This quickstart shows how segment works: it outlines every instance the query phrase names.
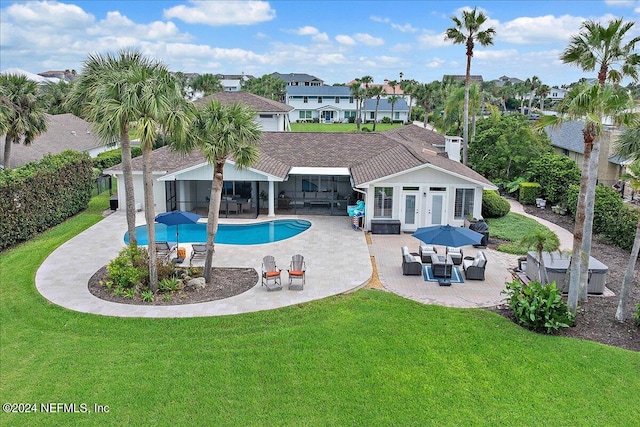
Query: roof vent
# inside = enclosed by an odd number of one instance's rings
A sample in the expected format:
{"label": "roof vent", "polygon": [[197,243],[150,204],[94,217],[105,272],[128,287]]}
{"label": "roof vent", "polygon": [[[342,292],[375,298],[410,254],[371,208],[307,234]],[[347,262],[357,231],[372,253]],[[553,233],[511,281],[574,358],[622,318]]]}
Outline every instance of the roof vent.
{"label": "roof vent", "polygon": [[76,131],[74,130],[75,131],[71,131],[72,136],[73,135],[76,135]]}

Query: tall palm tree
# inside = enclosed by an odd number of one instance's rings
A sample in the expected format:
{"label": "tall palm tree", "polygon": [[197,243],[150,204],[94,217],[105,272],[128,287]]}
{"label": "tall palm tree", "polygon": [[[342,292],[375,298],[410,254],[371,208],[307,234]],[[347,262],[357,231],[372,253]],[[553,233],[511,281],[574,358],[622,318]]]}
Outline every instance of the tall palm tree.
{"label": "tall palm tree", "polygon": [[55,82],[49,82],[39,87],[39,101],[46,112],[53,115],[69,113],[70,109],[66,105],[66,100],[73,87],[73,81],[69,82],[62,80]]}
{"label": "tall palm tree", "polygon": [[515,87],[511,81],[506,81],[503,86],[499,88],[499,92],[503,107],[503,112],[507,112],[507,101],[515,96]]}
{"label": "tall palm tree", "polygon": [[360,106],[360,102],[363,94],[363,90],[359,79],[355,79],[354,83],[350,87],[351,94],[355,98],[356,102],[356,116],[355,120],[357,129],[357,131],[360,131],[361,120],[360,113],[361,109]]}
{"label": "tall palm tree", "polygon": [[549,94],[550,92],[550,88],[549,86],[545,84],[541,84],[536,90],[536,94],[539,98],[539,103],[541,112],[542,111],[544,111],[544,103],[546,98]]}
{"label": "tall palm tree", "polygon": [[374,86],[369,89],[369,93],[371,97],[376,99],[375,115],[374,116],[373,131],[375,132],[378,119],[378,113],[380,100],[383,94],[385,94],[384,88],[381,86]]}
{"label": "tall palm tree", "polygon": [[222,91],[223,89],[222,85],[218,77],[212,74],[207,73],[196,75],[189,79],[188,83],[194,91],[198,91],[203,93],[203,96],[206,96]]}
{"label": "tall palm tree", "polygon": [[402,80],[400,83],[400,87],[403,91],[404,94],[409,96],[409,102],[408,100],[409,110],[409,121],[412,121],[412,108],[415,91],[418,85],[418,81],[411,79],[406,80]]}
{"label": "tall palm tree", "polygon": [[532,77],[527,79],[525,83],[528,87],[529,91],[529,102],[528,109],[530,115],[534,98],[538,87],[542,84],[540,79],[536,76],[535,75]]}
{"label": "tall palm tree", "polygon": [[217,232],[219,217],[219,210],[224,179],[223,172],[227,159],[232,158],[237,168],[247,168],[259,160],[259,152],[257,146],[261,133],[259,126],[255,120],[255,112],[249,108],[238,104],[224,106],[215,100],[195,112],[195,119],[188,139],[179,148],[184,151],[199,149],[203,154],[208,163],[213,166],[213,173],[207,224],[207,231],[206,256],[204,270],[205,281],[210,284],[214,249],[215,236]]}
{"label": "tall palm tree", "polygon": [[[581,32],[571,37],[570,43],[561,56],[563,62],[577,66],[586,71],[592,71],[598,68],[598,80],[600,88],[604,88],[607,81],[616,85],[627,75],[637,82],[640,65],[640,54],[637,53],[636,46],[640,41],[640,37],[634,37],[628,43],[623,41],[627,33],[632,29],[634,22],[624,22],[619,18],[608,22],[606,27],[595,21],[586,21],[581,27]],[[591,245],[591,236],[593,203],[583,205],[589,212],[584,213],[586,234],[582,246],[582,251],[588,253]],[[571,276],[569,294],[570,298],[569,305],[574,313],[571,284],[576,288],[581,287],[580,294],[586,300],[586,287],[580,279]],[[585,144],[585,157],[592,159],[590,170],[597,174],[598,164],[598,156],[591,156],[592,144]],[[583,194],[585,198],[591,199],[595,197],[595,177],[590,180],[586,177],[584,182],[588,185]],[[582,269],[581,276],[586,277],[586,264]],[[594,114],[607,114],[603,111],[593,111]],[[599,104],[603,106],[608,103],[602,99]],[[605,96],[607,91],[601,91],[600,95]],[[583,174],[590,172],[583,169]],[[601,115],[600,122],[605,119]]]}
{"label": "tall palm tree", "polygon": [[394,108],[394,104],[396,103],[398,99],[396,96],[396,88],[399,84],[399,82],[395,80],[386,80],[387,85],[389,85],[392,89],[392,96],[389,97],[389,101],[391,104],[391,114],[392,124],[393,122]]}
{"label": "tall palm tree", "polygon": [[476,41],[483,46],[488,46],[493,44],[493,38],[495,34],[495,29],[491,27],[484,30],[480,30],[489,18],[482,12],[478,12],[475,7],[472,11],[463,11],[460,18],[455,16],[451,18],[455,26],[447,29],[446,32],[445,40],[451,40],[455,44],[465,44],[467,60],[466,64],[465,85],[464,127],[463,130],[463,164],[467,164],[468,135],[469,95],[470,82],[471,62]]}
{"label": "tall palm tree", "polygon": [[[640,36],[636,36],[627,42],[623,43],[624,36],[633,28],[634,22],[624,22],[619,18],[608,22],[606,27],[599,23],[589,20],[582,24],[580,33],[571,37],[570,43],[561,56],[561,60],[565,63],[575,65],[586,71],[593,71],[597,68],[598,73],[597,77],[599,84],[603,87],[606,81],[616,84],[620,83],[624,76],[631,77],[634,81],[638,81],[638,76],[640,61],[640,55],[636,49],[636,44],[640,42]],[[613,68],[618,65],[619,69]]]}
{"label": "tall palm tree", "polygon": [[599,148],[593,145],[600,145],[600,138],[604,125],[604,117],[610,118],[615,124],[622,125],[631,123],[635,116],[629,112],[633,104],[633,100],[625,90],[611,86],[591,86],[585,84],[575,87],[569,92],[559,107],[557,116],[543,116],[535,127],[541,128],[558,125],[567,120],[584,120],[583,138],[585,146],[574,229],[573,250],[570,268],[568,307],[575,314],[581,287],[585,285],[587,263],[584,264],[585,270],[581,275],[582,261],[589,259],[590,248],[591,244],[585,245],[583,240],[590,237],[593,218],[593,202],[589,203],[589,190],[595,195],[595,184],[593,189],[589,188],[589,177],[590,173],[595,177],[597,170],[597,159],[593,160],[592,151],[598,152]]}
{"label": "tall palm tree", "polygon": [[[636,232],[629,260],[629,262],[622,284],[619,299],[619,303],[616,311],[615,318],[617,321],[624,322],[627,314],[628,294],[631,287],[636,264],[640,250],[640,216],[637,225]],[[640,170],[640,121],[636,119],[635,123],[631,126],[627,127],[614,144],[613,151],[618,155],[635,161],[634,164],[638,164]]]}
{"label": "tall palm tree", "polygon": [[391,105],[391,121],[393,124],[394,120],[394,108],[396,103],[401,99],[403,99],[398,95],[392,95],[388,97],[388,101]]}
{"label": "tall palm tree", "polygon": [[5,141],[3,163],[6,169],[11,168],[11,149],[13,144],[23,143],[27,145],[31,144],[36,137],[47,130],[47,125],[45,112],[38,102],[37,95],[37,84],[22,75],[12,74],[0,75],[0,102],[4,107],[2,132],[5,136]]}

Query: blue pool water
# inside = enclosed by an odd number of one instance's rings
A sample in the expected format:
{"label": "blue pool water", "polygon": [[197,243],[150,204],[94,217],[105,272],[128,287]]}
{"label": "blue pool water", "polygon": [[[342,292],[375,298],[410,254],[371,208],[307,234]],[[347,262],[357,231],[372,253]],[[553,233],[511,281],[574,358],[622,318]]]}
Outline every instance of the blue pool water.
{"label": "blue pool water", "polygon": [[[286,219],[250,224],[219,224],[215,242],[223,244],[249,245],[275,242],[292,237],[308,229],[311,225],[310,221]],[[188,243],[206,243],[206,222],[196,224],[184,224],[179,226],[179,242]],[[156,241],[176,242],[176,226],[167,226],[163,224],[155,223]],[[143,245],[148,244],[147,225],[135,227],[138,244]],[[128,231],[124,237],[125,244],[129,243]]]}

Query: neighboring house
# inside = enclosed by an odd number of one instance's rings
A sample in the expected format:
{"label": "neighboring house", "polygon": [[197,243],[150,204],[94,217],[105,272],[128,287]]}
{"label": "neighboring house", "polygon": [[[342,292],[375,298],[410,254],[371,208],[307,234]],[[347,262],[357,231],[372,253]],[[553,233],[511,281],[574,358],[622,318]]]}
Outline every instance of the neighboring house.
{"label": "neighboring house", "polygon": [[[254,166],[242,170],[235,167],[233,159],[228,159],[224,169],[224,182],[221,216],[256,218],[261,208],[271,217],[278,213],[290,214],[347,215],[347,207],[362,198],[366,204],[364,227],[369,230],[373,219],[396,221],[404,232],[411,232],[422,226],[437,224],[463,225],[465,216],[481,217],[482,190],[496,188],[492,183],[458,161],[450,159],[441,147],[448,147],[451,152],[459,151],[459,143],[453,144],[442,135],[415,125],[409,125],[378,133],[324,133],[264,132],[259,143],[260,159]],[[178,209],[206,213],[211,186],[212,168],[198,151],[182,157],[164,146],[154,151],[152,169],[156,179],[154,187],[155,209],[160,212]],[[136,202],[143,201],[142,186],[142,159],[137,157],[133,162]],[[121,164],[106,171],[116,177],[123,189]],[[124,192],[119,192],[119,206],[125,206]]]}
{"label": "neighboring house", "polygon": [[[568,121],[556,127],[548,127],[544,129],[551,141],[551,145],[558,154],[566,155],[577,163],[578,168],[582,170],[584,153],[584,135],[583,137],[584,122],[580,121]],[[606,126],[600,138],[600,150],[597,179],[600,184],[613,185],[617,183],[623,170],[623,160],[618,157],[613,155],[611,151],[612,142],[618,137],[619,130],[610,126]]]}
{"label": "neighboring house", "polygon": [[493,81],[495,87],[502,87],[508,82],[514,85],[522,83],[524,83],[524,81],[518,78],[510,77],[504,75]]}
{"label": "neighboring house", "polygon": [[29,80],[33,81],[39,84],[58,83],[61,79],[54,77],[46,77],[33,73],[17,68],[10,68],[4,70],[0,72],[0,74],[5,75],[11,74],[14,75],[20,75],[24,76]]}
{"label": "neighboring house", "polygon": [[271,76],[282,79],[289,86],[324,86],[324,81],[314,76],[308,74],[300,73],[296,73],[282,74],[277,72],[273,72]]}
{"label": "neighboring house", "polygon": [[39,73],[37,75],[47,78],[53,78],[57,79],[61,81],[70,82],[74,80],[78,77],[76,70],[71,70],[57,71],[52,70]]}
{"label": "neighboring house", "polygon": [[[408,121],[409,108],[406,102],[403,98],[399,98],[393,105],[393,121],[405,123]],[[375,120],[376,114],[376,106],[377,100],[375,99],[366,99],[363,106],[363,122],[371,122]],[[378,107],[378,112],[377,119],[380,123],[384,117],[391,118],[392,106],[388,98],[381,98]]]}
{"label": "neighboring house", "polygon": [[[294,108],[289,115],[290,121],[295,122],[345,123],[357,117],[356,99],[352,95],[350,87],[346,86],[328,86],[288,86],[285,96],[286,103]],[[407,122],[409,108],[405,100],[401,98],[394,103],[394,121]],[[361,105],[363,122],[374,120],[376,99],[368,99]],[[378,122],[385,117],[391,117],[391,105],[386,97],[381,97],[378,112]]]}
{"label": "neighboring house", "polygon": [[231,92],[219,92],[194,101],[195,106],[202,106],[214,100],[218,100],[221,104],[226,105],[241,103],[253,109],[256,113],[256,121],[260,124],[262,131],[286,131],[290,129],[289,113],[293,108],[284,104],[243,91],[233,91]]}
{"label": "neighboring house", "polygon": [[242,90],[242,86],[245,82],[254,78],[253,76],[242,73],[241,75],[230,75],[216,74],[216,77],[219,79],[224,91],[232,91],[234,92]]}
{"label": "neighboring house", "polygon": [[561,88],[553,87],[551,88],[550,89],[548,96],[547,94],[547,99],[550,99],[554,101],[558,101],[563,100],[566,95],[569,91]]}
{"label": "neighboring house", "polygon": [[[70,149],[88,153],[91,158],[96,157],[99,153],[119,147],[117,142],[110,144],[104,144],[98,136],[92,133],[92,124],[72,114],[66,114],[52,115],[46,114],[47,126],[47,131],[35,138],[31,145],[13,144],[11,151],[11,167],[16,168],[30,162],[42,159],[45,154],[55,154]],[[5,136],[1,136],[0,141],[0,152],[4,152]]]}

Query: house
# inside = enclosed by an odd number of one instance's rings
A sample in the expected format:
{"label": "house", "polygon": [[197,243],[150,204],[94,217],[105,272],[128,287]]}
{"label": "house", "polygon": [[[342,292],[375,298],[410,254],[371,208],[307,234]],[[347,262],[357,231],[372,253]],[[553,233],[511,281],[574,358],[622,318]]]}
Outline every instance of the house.
{"label": "house", "polygon": [[[464,75],[443,75],[442,83],[450,79],[452,79],[457,82],[462,82],[463,84],[466,80],[466,76]],[[470,75],[470,82],[473,83],[480,85],[483,83],[483,77],[480,75]]]}
{"label": "house", "polygon": [[[92,131],[92,124],[72,114],[66,114],[52,115],[46,114],[47,128],[46,132],[36,137],[30,145],[14,144],[11,149],[10,166],[16,168],[30,162],[42,159],[45,154],[56,154],[68,149],[89,153],[89,157],[96,157],[99,153],[119,147],[116,140],[111,144],[106,144],[96,135]],[[0,146],[4,151],[5,135],[0,138]]]}
{"label": "house", "polygon": [[[482,190],[496,188],[491,182],[459,162],[450,158],[442,147],[459,154],[460,144],[437,133],[413,124],[380,133],[330,133],[264,132],[259,142],[260,159],[254,166],[242,170],[235,167],[234,159],[228,159],[224,168],[224,183],[220,216],[254,218],[262,211],[271,217],[281,213],[291,215],[347,215],[347,207],[362,199],[367,206],[363,226],[370,229],[372,220],[383,220],[397,223],[403,231],[414,231],[418,227],[436,224],[462,225],[466,216],[481,217]],[[211,188],[212,168],[198,151],[183,156],[163,147],[153,152],[155,210],[159,212],[178,209],[205,213]],[[136,157],[133,161],[136,203],[143,201],[142,184],[142,160]],[[123,189],[122,168],[118,165],[106,171],[116,177]],[[125,206],[125,195],[122,191],[118,196],[120,206]]]}
{"label": "house", "polygon": [[52,78],[57,79],[60,81],[70,82],[74,80],[78,77],[76,70],[63,70],[65,71],[60,70],[56,71],[57,70],[51,70],[39,73],[37,75],[47,78]]}
{"label": "house", "polygon": [[3,70],[0,74],[5,75],[18,75],[25,76],[27,79],[43,85],[49,83],[58,83],[61,79],[54,77],[46,77],[26,71],[22,69],[16,68],[11,68]]}
{"label": "house", "polygon": [[[548,127],[544,129],[551,141],[551,145],[556,153],[567,156],[576,162],[577,166],[582,170],[584,153],[584,140],[583,131],[585,124],[581,121],[567,121],[556,127]],[[600,140],[600,153],[598,161],[598,171],[597,178],[599,183],[610,185],[616,184],[620,178],[624,168],[623,161],[618,156],[614,156],[611,150],[612,144],[618,136],[620,131],[612,126],[606,126],[601,135]]]}
{"label": "house", "polygon": [[549,95],[548,93],[547,98],[553,101],[558,101],[563,100],[566,95],[568,92],[568,90],[556,87],[552,87],[549,91]]}
{"label": "house", "polygon": [[518,78],[513,77],[509,77],[505,75],[504,75],[493,81],[495,87],[502,87],[506,84],[509,83],[513,85],[524,83],[524,81]]}
{"label": "house", "polygon": [[300,73],[295,73],[283,74],[275,72],[270,75],[284,81],[289,86],[324,86],[324,81],[314,76],[308,74]]}
{"label": "house", "polygon": [[206,97],[194,101],[194,104],[199,107],[205,105],[213,100],[217,100],[224,105],[236,104],[239,103],[248,106],[256,112],[256,121],[260,124],[262,131],[286,131],[290,129],[289,113],[293,108],[281,103],[243,91],[224,91],[215,93]]}
{"label": "house", "polygon": [[[357,111],[356,100],[348,86],[288,86],[285,97],[286,103],[294,108],[289,115],[291,122],[305,122],[309,121],[325,123],[345,123],[357,118]],[[396,101],[393,106],[394,115],[394,121],[407,122],[409,109],[407,103],[401,98]],[[375,111],[376,99],[367,99],[361,107],[363,121],[373,121],[375,117]],[[391,117],[391,104],[386,97],[381,99],[378,108],[378,122],[384,117]]]}
{"label": "house", "polygon": [[242,87],[245,82],[254,78],[253,76],[242,73],[241,75],[234,75],[216,74],[216,76],[219,80],[222,86],[224,91],[238,91],[242,90]]}

